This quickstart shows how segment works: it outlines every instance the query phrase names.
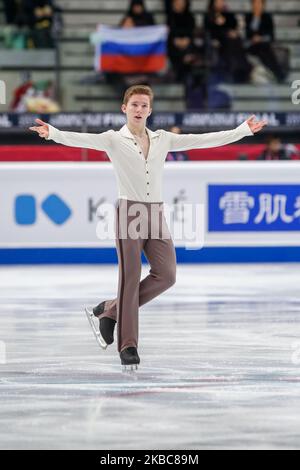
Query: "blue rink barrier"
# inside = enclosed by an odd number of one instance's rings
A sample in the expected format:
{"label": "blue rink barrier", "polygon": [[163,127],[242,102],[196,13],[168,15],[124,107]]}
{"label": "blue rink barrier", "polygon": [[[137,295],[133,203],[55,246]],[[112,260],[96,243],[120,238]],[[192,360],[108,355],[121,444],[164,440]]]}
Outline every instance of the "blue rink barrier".
{"label": "blue rink barrier", "polygon": [[[176,248],[177,263],[255,263],[300,262],[300,247],[281,247],[207,247],[200,250],[187,250],[184,248]],[[0,249],[0,265],[23,265],[30,264],[34,265],[43,264],[115,264],[118,262],[117,253],[115,248],[19,248],[21,249],[13,248],[9,249]],[[146,258],[142,254],[142,262],[147,263]]]}

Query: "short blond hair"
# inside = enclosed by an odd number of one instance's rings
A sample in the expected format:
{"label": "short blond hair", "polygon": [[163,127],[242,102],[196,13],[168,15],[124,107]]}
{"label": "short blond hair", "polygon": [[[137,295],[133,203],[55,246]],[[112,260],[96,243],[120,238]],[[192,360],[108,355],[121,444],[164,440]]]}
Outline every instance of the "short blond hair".
{"label": "short blond hair", "polygon": [[150,107],[152,108],[154,96],[154,94],[152,90],[149,86],[145,85],[134,85],[130,87],[125,91],[125,92],[123,100],[123,104],[127,105],[128,102],[131,97],[132,96],[136,94],[149,96],[150,100]]}

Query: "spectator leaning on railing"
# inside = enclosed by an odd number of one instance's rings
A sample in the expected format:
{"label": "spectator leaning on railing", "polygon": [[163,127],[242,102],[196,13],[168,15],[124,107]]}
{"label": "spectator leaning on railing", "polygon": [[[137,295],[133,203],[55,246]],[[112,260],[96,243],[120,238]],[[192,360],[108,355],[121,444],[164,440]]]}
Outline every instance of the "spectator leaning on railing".
{"label": "spectator leaning on railing", "polygon": [[274,40],[274,26],[272,16],[270,13],[265,12],[266,2],[265,0],[251,0],[252,10],[251,12],[245,15],[246,30],[247,43],[248,47],[248,52],[256,56],[260,59],[264,66],[271,70],[278,81],[279,82],[284,81],[287,71],[284,71],[279,64],[272,47],[272,43]]}

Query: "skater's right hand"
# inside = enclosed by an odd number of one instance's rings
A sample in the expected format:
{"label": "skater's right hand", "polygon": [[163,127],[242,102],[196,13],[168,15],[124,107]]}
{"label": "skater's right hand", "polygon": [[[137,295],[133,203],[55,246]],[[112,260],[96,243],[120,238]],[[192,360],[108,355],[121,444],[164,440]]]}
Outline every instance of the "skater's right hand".
{"label": "skater's right hand", "polygon": [[33,126],[29,128],[29,129],[38,133],[41,138],[48,138],[49,136],[49,125],[41,120],[39,119],[35,119],[35,122],[39,124],[39,126]]}

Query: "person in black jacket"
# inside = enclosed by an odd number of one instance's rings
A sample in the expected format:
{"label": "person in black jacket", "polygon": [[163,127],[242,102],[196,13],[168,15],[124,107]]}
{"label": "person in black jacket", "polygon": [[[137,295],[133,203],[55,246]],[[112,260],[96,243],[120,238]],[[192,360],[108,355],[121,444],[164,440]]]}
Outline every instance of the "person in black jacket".
{"label": "person in black jacket", "polygon": [[33,43],[32,46],[36,48],[50,48],[54,47],[54,41],[52,35],[52,28],[55,8],[53,0],[22,0],[28,21],[29,26],[31,30],[31,38]]}
{"label": "person in black jacket", "polygon": [[15,0],[3,0],[4,10],[6,24],[13,24],[15,23],[17,7]]}
{"label": "person in black jacket", "polygon": [[167,19],[167,23],[170,28],[171,33],[174,35],[179,32],[180,34],[184,32],[188,34],[193,34],[194,29],[196,24],[195,19],[193,14],[190,10],[190,0],[172,0],[168,14]]}
{"label": "person in black jacket", "polygon": [[20,27],[27,26],[31,26],[31,19],[33,8],[29,9],[28,6],[28,0],[4,0],[4,11],[6,23],[10,25],[14,24]]}
{"label": "person in black jacket", "polygon": [[246,57],[246,53],[238,29],[237,19],[233,13],[227,11],[224,0],[209,0],[207,11],[204,18],[204,22],[205,32],[208,33],[213,44],[217,46],[219,53],[219,58],[225,72],[229,72],[230,77],[234,82],[241,83],[249,82],[252,66]]}
{"label": "person in black jacket", "polygon": [[279,64],[272,48],[272,43],[274,40],[274,29],[273,20],[271,14],[264,11],[266,2],[265,0],[251,0],[252,6],[252,12],[246,14],[245,18],[246,28],[246,35],[249,45],[248,52],[258,57],[265,66],[271,70],[279,82],[283,81],[287,72],[282,70]]}
{"label": "person in black jacket", "polygon": [[186,83],[188,77],[192,70],[193,66],[199,62],[200,58],[198,49],[194,42],[194,32],[196,24],[194,16],[190,10],[190,0],[173,0],[170,7],[169,14],[167,18],[167,23],[169,27],[168,46],[168,53],[175,75],[175,79],[177,82]]}

